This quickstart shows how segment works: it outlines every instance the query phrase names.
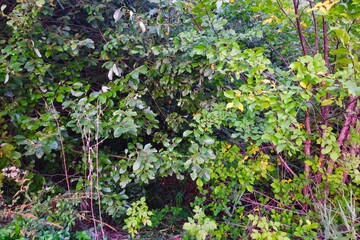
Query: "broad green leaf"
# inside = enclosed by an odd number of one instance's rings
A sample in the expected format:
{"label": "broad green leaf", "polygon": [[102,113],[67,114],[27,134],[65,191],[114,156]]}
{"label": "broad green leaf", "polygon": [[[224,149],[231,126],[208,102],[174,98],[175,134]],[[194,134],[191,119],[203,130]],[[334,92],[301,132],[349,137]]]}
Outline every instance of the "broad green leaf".
{"label": "broad green leaf", "polygon": [[323,154],[328,154],[331,150],[332,152],[332,146],[331,145],[327,145],[326,147],[321,150],[322,155]]}
{"label": "broad green leaf", "polygon": [[326,106],[330,105],[335,101],[332,99],[325,99],[321,102],[321,106]]}
{"label": "broad green leaf", "polygon": [[193,131],[189,130],[187,130],[183,133],[183,137],[186,137],[190,135],[190,133],[191,135]]}
{"label": "broad green leaf", "polygon": [[334,151],[333,150],[330,154],[330,158],[335,161],[340,157],[340,154],[338,152]]}
{"label": "broad green leaf", "polygon": [[197,186],[202,187],[203,185],[203,183],[201,179],[199,177],[196,181]]}
{"label": "broad green leaf", "polygon": [[123,127],[117,127],[116,129],[115,127],[114,133],[114,137],[116,138],[120,137],[123,133],[127,132],[127,129]]}
{"label": "broad green leaf", "polygon": [[133,166],[133,171],[137,171],[140,167],[141,165],[140,161],[135,161],[134,165]]}
{"label": "broad green leaf", "polygon": [[83,95],[84,93],[85,92],[71,90],[71,94],[76,97],[79,97]]}
{"label": "broad green leaf", "polygon": [[342,54],[344,55],[349,54],[349,50],[345,48],[341,48],[337,49],[333,49],[329,51],[330,54],[337,55]]}
{"label": "broad green leaf", "polygon": [[233,90],[227,90],[229,91],[225,91],[224,94],[225,97],[232,99],[235,97],[235,94]]}
{"label": "broad green leaf", "polygon": [[337,28],[332,28],[334,29],[330,29],[335,32],[336,36],[340,39],[344,46],[346,46],[348,43],[350,39],[350,37],[347,31],[343,29]]}

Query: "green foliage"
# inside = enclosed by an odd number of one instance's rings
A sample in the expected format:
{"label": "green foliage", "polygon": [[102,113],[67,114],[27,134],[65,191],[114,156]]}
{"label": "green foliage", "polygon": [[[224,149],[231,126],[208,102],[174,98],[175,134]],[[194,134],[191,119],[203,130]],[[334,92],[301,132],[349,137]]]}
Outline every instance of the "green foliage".
{"label": "green foliage", "polygon": [[183,225],[184,230],[185,230],[191,235],[189,236],[193,236],[198,240],[202,240],[206,239],[207,235],[217,228],[216,222],[206,217],[203,211],[199,206],[195,206],[194,210],[195,216],[194,214],[193,218],[188,218],[188,222]]}
{"label": "green foliage", "polygon": [[170,207],[166,204],[165,207],[161,209],[157,210],[158,209],[152,210],[153,214],[150,219],[152,223],[151,228],[159,229],[160,228],[164,226],[164,227],[168,227],[171,231],[177,231],[181,228],[180,223],[186,220],[187,220],[188,213],[186,212],[184,208],[180,207]]}
{"label": "green foliage", "polygon": [[[166,221],[183,225],[166,214],[175,206],[161,206],[153,216],[143,198],[157,193],[146,186],[169,176],[189,180],[173,197],[172,205],[194,206],[195,215],[183,227],[193,238],[204,239],[209,233],[218,238],[290,239],[295,238],[313,239],[317,237],[358,237],[359,220],[354,217],[358,211],[360,138],[359,105],[360,88],[359,41],[359,1],[339,1],[305,2],[284,0],[275,3],[266,0],[248,1],[217,0],[183,1],[121,1],[99,0],[90,1],[60,0],[5,0],[0,7],[0,206],[13,215],[0,230],[0,238],[88,239],[87,231],[72,233],[76,220],[91,219],[95,239],[104,234],[104,222],[121,224],[134,237],[144,225],[162,226]],[[72,195],[74,200],[62,201]],[[175,215],[185,214],[179,210]]]}
{"label": "green foliage", "polygon": [[77,231],[74,235],[75,239],[78,240],[91,240],[91,238],[87,232],[85,231]]}
{"label": "green foliage", "polygon": [[2,227],[0,233],[1,239],[30,239],[34,238],[39,239],[70,239],[70,231],[75,226],[75,222],[79,214],[76,206],[80,203],[81,197],[74,195],[72,196],[64,195],[56,198],[42,200],[42,198],[34,199],[34,205],[29,207],[24,206],[23,209],[15,209],[18,211],[13,211],[9,209],[4,209],[4,218],[9,214],[13,218],[12,222]]}
{"label": "green foliage", "polygon": [[125,220],[125,224],[124,229],[128,229],[128,230],[130,234],[133,239],[138,232],[138,231],[141,227],[141,225],[147,226],[151,226],[152,224],[150,217],[154,214],[150,211],[148,211],[148,207],[145,202],[145,197],[142,197],[141,199],[133,203],[132,203],[131,207],[127,209],[126,213],[128,217]]}

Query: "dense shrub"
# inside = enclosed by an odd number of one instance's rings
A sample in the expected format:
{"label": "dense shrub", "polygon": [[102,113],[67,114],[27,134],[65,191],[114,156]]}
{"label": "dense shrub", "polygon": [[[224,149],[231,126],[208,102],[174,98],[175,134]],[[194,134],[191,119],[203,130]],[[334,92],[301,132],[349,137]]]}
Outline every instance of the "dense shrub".
{"label": "dense shrub", "polygon": [[359,119],[359,68],[358,58],[360,43],[359,1],[259,1],[207,0],[193,1],[19,0],[2,2],[0,20],[0,129],[0,175],[1,239],[35,238],[44,239],[98,239],[115,235],[124,237],[147,236],[167,239],[179,233],[185,239],[226,238],[230,239],[359,238],[358,205],[360,124]]}

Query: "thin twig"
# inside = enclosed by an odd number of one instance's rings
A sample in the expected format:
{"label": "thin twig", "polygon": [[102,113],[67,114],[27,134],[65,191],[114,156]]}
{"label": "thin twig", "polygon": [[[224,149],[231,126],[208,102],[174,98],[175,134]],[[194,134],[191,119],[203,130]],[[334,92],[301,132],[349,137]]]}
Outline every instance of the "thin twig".
{"label": "thin twig", "polygon": [[272,143],[274,151],[278,154],[277,155],[279,158],[282,165],[288,172],[292,174],[293,177],[297,176],[295,172],[290,168],[284,159],[280,152],[278,152],[275,145],[273,144]]}
{"label": "thin twig", "polygon": [[[97,107],[97,116],[96,121],[95,138],[95,142],[96,142],[95,146],[95,150],[96,170],[96,177],[97,193],[99,213],[100,222],[102,223],[101,203],[100,189],[99,184],[99,144],[105,140],[103,139],[100,143],[99,140],[99,133],[100,131],[99,124],[101,112],[102,112],[100,104],[98,102]],[[102,232],[102,237],[106,236],[103,228],[103,224],[100,224],[101,234]]]}
{"label": "thin twig", "polygon": [[[318,26],[315,14],[315,12],[316,11],[312,10],[312,15],[314,27],[315,35],[315,45],[316,53],[319,53],[319,39]],[[313,9],[313,2],[312,0],[308,0],[309,4],[311,9]]]}
{"label": "thin twig", "polygon": [[52,101],[51,104],[51,109],[44,98],[43,100],[47,109],[52,115],[56,123],[60,143],[61,147],[61,153],[63,162],[63,166],[64,170],[66,183],[67,187],[67,191],[70,191],[70,186],[68,173],[66,157],[65,150],[64,142],[62,137],[60,124],[55,114],[56,109]]}

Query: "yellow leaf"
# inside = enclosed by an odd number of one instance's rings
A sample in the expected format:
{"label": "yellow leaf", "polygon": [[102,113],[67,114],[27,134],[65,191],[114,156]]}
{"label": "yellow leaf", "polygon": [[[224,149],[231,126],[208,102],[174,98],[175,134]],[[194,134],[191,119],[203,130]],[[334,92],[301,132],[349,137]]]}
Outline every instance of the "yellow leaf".
{"label": "yellow leaf", "polygon": [[234,3],[235,0],[230,0],[230,3]]}
{"label": "yellow leaf", "polygon": [[300,23],[301,27],[306,28],[307,28],[307,24],[304,22],[302,22]]}
{"label": "yellow leaf", "polygon": [[322,101],[321,106],[327,106],[333,103],[335,101],[332,99],[326,99]]}
{"label": "yellow leaf", "polygon": [[271,23],[273,20],[271,17],[267,19],[262,22],[263,25],[267,24],[271,24]]}
{"label": "yellow leaf", "polygon": [[242,113],[244,111],[244,107],[242,103],[240,103],[238,107],[238,108]]}
{"label": "yellow leaf", "polygon": [[262,16],[261,15],[261,14],[256,14],[252,17],[254,18],[257,19]]}
{"label": "yellow leaf", "polygon": [[226,109],[232,108],[234,105],[234,104],[235,103],[231,102],[227,104]]}
{"label": "yellow leaf", "polygon": [[277,17],[273,15],[269,18],[264,20],[262,24],[264,25],[267,24],[271,24],[273,22],[277,22],[275,23],[280,24],[282,22],[281,19],[280,19]]}
{"label": "yellow leaf", "polygon": [[303,80],[301,83],[300,81],[300,86],[305,89],[306,89],[307,85]]}
{"label": "yellow leaf", "polygon": [[309,12],[313,11],[315,10],[320,12],[324,14],[327,14],[330,9],[341,0],[325,0],[327,1],[317,3],[314,7],[306,11]]}

